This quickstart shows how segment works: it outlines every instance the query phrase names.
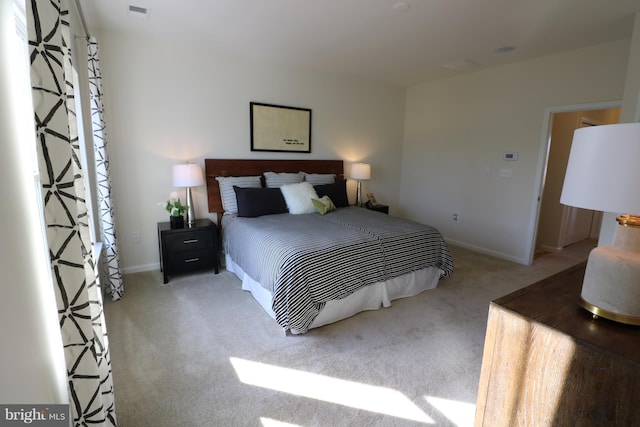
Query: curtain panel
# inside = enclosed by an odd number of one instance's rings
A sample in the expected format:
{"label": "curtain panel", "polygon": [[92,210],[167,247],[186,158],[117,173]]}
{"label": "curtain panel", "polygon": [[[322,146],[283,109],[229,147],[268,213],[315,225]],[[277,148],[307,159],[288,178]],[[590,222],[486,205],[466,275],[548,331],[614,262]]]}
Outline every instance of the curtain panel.
{"label": "curtain panel", "polygon": [[104,266],[104,277],[109,281],[102,286],[108,286],[113,300],[119,300],[123,295],[124,291],[117,247],[113,205],[111,194],[111,187],[104,114],[104,109],[102,97],[102,81],[100,68],[98,43],[94,37],[89,37],[88,42],[88,67],[93,139],[96,169],[99,216],[101,235],[105,248],[107,261]]}
{"label": "curtain panel", "polygon": [[109,351],[100,292],[97,284],[89,230],[76,121],[70,42],[69,13],[67,0],[27,0],[27,22],[29,45],[30,66],[38,161],[40,172],[46,231],[53,280],[66,361],[71,417],[74,425],[116,426],[116,420]]}

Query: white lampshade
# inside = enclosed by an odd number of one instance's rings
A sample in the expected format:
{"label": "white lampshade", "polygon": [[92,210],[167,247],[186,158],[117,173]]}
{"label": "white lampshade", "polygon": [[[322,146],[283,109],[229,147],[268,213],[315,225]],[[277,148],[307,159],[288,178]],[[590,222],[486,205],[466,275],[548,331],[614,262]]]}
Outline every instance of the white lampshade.
{"label": "white lampshade", "polygon": [[640,190],[638,186],[640,182],[640,123],[595,126],[577,129],[574,134],[560,202],[566,205],[587,209],[609,212],[640,215]]}
{"label": "white lampshade", "polygon": [[176,187],[192,187],[199,186],[204,184],[204,179],[201,166],[197,164],[186,163],[173,166],[173,185]]}
{"label": "white lampshade", "polygon": [[369,164],[363,163],[354,163],[351,168],[351,172],[350,177],[357,180],[369,180],[371,177],[371,168]]}

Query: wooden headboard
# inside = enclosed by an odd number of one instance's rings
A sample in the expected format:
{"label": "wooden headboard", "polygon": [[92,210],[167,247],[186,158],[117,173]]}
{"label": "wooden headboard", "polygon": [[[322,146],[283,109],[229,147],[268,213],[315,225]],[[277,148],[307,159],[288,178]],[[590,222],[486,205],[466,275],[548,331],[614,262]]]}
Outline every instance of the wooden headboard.
{"label": "wooden headboard", "polygon": [[336,175],[336,181],[340,181],[344,180],[343,160],[268,160],[246,159],[205,159],[206,180],[208,199],[208,209],[210,213],[222,213],[223,211],[218,182],[214,177],[221,176],[245,176],[262,175],[263,172],[284,172],[295,173],[299,172],[316,173],[331,173]]}

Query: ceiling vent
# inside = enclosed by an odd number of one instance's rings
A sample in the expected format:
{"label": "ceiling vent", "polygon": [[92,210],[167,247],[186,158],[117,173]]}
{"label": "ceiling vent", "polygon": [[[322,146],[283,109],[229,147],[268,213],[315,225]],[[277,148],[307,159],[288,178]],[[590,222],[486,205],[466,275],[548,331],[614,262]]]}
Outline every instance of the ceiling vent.
{"label": "ceiling vent", "polygon": [[446,64],[440,66],[443,68],[453,71],[462,71],[477,67],[480,65],[472,60],[460,60]]}
{"label": "ceiling vent", "polygon": [[494,53],[502,54],[503,53],[509,53],[515,50],[516,48],[515,46],[507,45],[505,46],[501,46],[495,49],[494,48]]}
{"label": "ceiling vent", "polygon": [[128,8],[128,15],[131,17],[139,19],[148,19],[149,9],[147,8],[133,5],[129,5]]}

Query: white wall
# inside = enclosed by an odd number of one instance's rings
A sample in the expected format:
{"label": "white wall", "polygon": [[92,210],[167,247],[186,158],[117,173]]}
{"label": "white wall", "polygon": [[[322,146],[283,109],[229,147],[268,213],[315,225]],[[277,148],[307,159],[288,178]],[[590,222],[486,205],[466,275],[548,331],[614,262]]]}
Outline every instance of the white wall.
{"label": "white wall", "polygon": [[[624,40],[551,56],[544,57],[416,86],[408,89],[399,206],[399,213],[410,218],[436,226],[450,242],[525,264],[529,262],[535,218],[535,203],[540,190],[542,151],[546,139],[545,110],[556,106],[622,100],[630,41]],[[502,161],[504,151],[518,151],[518,161]],[[502,168],[511,169],[511,178],[498,177]],[[451,214],[459,213],[459,222],[452,222]]]}
{"label": "white wall", "polygon": [[[158,268],[156,223],[168,219],[158,203],[166,199],[171,188],[171,165],[187,160],[202,164],[205,157],[345,159],[347,173],[350,162],[365,161],[373,165],[373,180],[365,184],[365,190],[375,192],[380,202],[390,204],[393,213],[437,226],[450,242],[525,264],[531,256],[536,218],[536,199],[540,190],[544,152],[546,112],[549,108],[622,99],[630,40],[624,40],[505,66],[412,87],[406,90],[376,83],[279,67],[273,64],[253,63],[208,50],[206,46],[187,46],[165,40],[147,39],[115,33],[99,33],[106,102],[107,129],[121,262],[125,273]],[[313,109],[312,154],[252,153],[249,148],[249,104],[251,100]],[[205,187],[194,189],[196,217],[207,217]],[[504,151],[518,151],[517,162],[502,161]],[[511,179],[497,176],[502,168],[511,168]],[[459,214],[460,222],[451,222],[453,212]]]}
{"label": "white wall", "polygon": [[[210,51],[207,46],[183,45],[166,40],[148,39],[116,33],[101,33],[99,37],[106,107],[107,132],[121,263],[125,273],[158,268],[157,222],[168,220],[167,213],[157,204],[166,200],[172,188],[171,166],[186,160],[203,164],[203,158],[267,158],[344,159],[347,174],[351,162],[364,161],[372,164],[372,180],[364,184],[365,190],[374,192],[381,203],[389,204],[393,212],[398,205],[405,94],[402,88],[348,78],[318,74],[268,64],[254,63]],[[252,101],[308,108],[312,109],[312,154],[250,152],[249,103]],[[196,218],[208,217],[205,187],[193,189]],[[140,242],[134,241],[139,232]]]}
{"label": "white wall", "polygon": [[[627,69],[620,121],[622,123],[640,122],[640,12],[637,12],[635,18]],[[613,245],[618,228],[618,224],[615,218],[621,213],[605,213],[603,219],[598,245]]]}

